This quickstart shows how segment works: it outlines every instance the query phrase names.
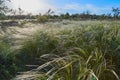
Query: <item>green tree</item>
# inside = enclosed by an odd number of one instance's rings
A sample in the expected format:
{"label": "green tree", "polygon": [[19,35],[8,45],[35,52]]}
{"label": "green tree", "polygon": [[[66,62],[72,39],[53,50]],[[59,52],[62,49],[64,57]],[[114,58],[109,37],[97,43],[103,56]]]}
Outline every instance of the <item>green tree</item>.
{"label": "green tree", "polygon": [[65,19],[66,19],[70,18],[70,14],[67,12],[65,15]]}
{"label": "green tree", "polygon": [[0,0],[0,19],[4,19],[5,17],[6,12],[8,12],[8,8],[6,4],[5,5],[6,1],[11,1],[9,0]]}
{"label": "green tree", "polygon": [[21,15],[25,12],[19,7],[18,10],[18,14]]}
{"label": "green tree", "polygon": [[113,6],[112,10],[114,14],[114,18],[117,19],[118,18],[120,13],[120,9],[118,8],[114,8]]}

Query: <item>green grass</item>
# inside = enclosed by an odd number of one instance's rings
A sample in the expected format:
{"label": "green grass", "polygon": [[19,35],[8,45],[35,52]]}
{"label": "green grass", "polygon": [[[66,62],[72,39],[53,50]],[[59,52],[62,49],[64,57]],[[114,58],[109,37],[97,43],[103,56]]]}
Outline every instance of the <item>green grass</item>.
{"label": "green grass", "polygon": [[[36,75],[36,80],[47,80],[45,79],[54,80],[104,80],[119,80],[120,74],[120,46],[120,24],[118,21],[117,23],[113,22],[98,22],[100,21],[92,22],[88,21],[84,22],[67,21],[66,24],[62,24],[62,22],[58,23],[47,23],[33,32],[26,34],[25,35],[25,39],[9,39],[12,40],[16,40],[14,41],[7,41],[9,42],[4,44],[10,47],[1,50],[6,54],[9,52],[9,54],[14,54],[14,59],[12,56],[13,62],[16,66],[17,65],[23,69],[24,69],[24,65],[27,64],[34,63],[35,58],[45,58],[45,63],[36,69],[39,71],[43,68],[48,67],[53,67],[50,69],[48,69],[40,79],[41,75]],[[11,45],[8,44],[22,45],[17,49],[14,49],[13,45],[12,52],[11,49]],[[3,43],[0,45],[4,48]],[[3,51],[8,51],[6,52]]]}
{"label": "green grass", "polygon": [[1,36],[0,39],[0,80],[8,80],[13,77],[14,74],[15,76],[17,67],[16,64],[14,62],[14,55],[11,51],[13,50],[10,50],[10,46],[6,41],[4,38],[4,37]]}
{"label": "green grass", "polygon": [[[110,80],[115,80],[119,77],[115,74],[117,73],[119,76],[120,71],[119,70],[120,66],[119,68],[120,54],[119,56],[120,50],[120,27],[118,22],[117,26],[113,24],[107,24],[103,23],[105,24],[94,24],[76,27],[67,27],[63,28],[59,27],[59,28],[56,27],[45,30],[46,29],[41,30],[36,33],[34,33],[31,37],[27,38],[25,42],[23,44],[23,48],[22,46],[21,50],[23,53],[28,55],[33,58],[39,57],[43,55],[49,54],[49,56],[47,55],[48,62],[41,66],[40,65],[40,69],[45,67],[46,66],[52,65],[53,67],[51,70],[46,73],[47,78],[49,78],[52,80],[86,80],[92,76],[95,77],[100,80],[105,80],[112,79]],[[77,48],[79,50],[74,52],[74,47],[75,49]],[[57,56],[57,58],[52,57],[52,55]],[[48,61],[51,60],[52,58],[52,61]]]}

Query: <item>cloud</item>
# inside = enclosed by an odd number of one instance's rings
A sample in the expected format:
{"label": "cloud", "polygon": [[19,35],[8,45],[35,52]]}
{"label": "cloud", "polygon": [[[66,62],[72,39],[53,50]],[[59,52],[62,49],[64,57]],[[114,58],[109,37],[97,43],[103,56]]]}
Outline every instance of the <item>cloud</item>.
{"label": "cloud", "polygon": [[33,14],[44,13],[48,11],[48,9],[53,9],[51,10],[55,11],[56,14],[59,14],[67,12],[74,13],[81,13],[88,10],[90,12],[93,14],[100,14],[109,12],[111,9],[112,8],[106,7],[100,7],[90,4],[83,4],[77,3],[65,2],[62,0],[61,1],[61,2],[60,4],[60,0],[12,0],[12,4],[13,8],[17,9],[19,7],[26,11],[27,12],[32,12]]}
{"label": "cloud", "polygon": [[89,4],[81,5],[77,3],[73,3],[71,4],[66,4],[64,8],[63,6],[63,10],[66,11],[73,10],[71,11],[79,12],[83,12],[88,10],[89,11],[93,14],[99,14],[106,13],[112,9],[109,7],[98,7],[91,4]]}
{"label": "cloud", "polygon": [[64,8],[64,9],[69,10],[77,10],[81,8],[79,4],[73,3],[75,4],[66,4]]}
{"label": "cloud", "polygon": [[19,7],[23,9],[24,11],[28,12],[32,12],[34,14],[40,13],[44,13],[47,12],[48,8],[49,9],[55,10],[56,9],[55,6],[54,6],[50,4],[49,4],[47,0],[12,0],[12,6],[15,10],[16,9]]}

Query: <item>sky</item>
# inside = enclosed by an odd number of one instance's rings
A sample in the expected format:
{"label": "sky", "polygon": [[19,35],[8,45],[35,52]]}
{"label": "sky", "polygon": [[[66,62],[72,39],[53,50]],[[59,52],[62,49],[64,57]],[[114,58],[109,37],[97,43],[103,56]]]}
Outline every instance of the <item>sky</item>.
{"label": "sky", "polygon": [[68,12],[71,14],[77,13],[81,13],[87,11],[88,11],[92,14],[104,14],[104,13],[106,14],[111,13],[112,7],[120,7],[120,0],[11,0],[11,5],[12,3],[11,7],[14,9],[20,8],[19,7],[25,11],[25,13],[39,14],[40,13],[44,14],[46,12],[50,9],[54,11],[55,13],[53,14],[60,14]]}

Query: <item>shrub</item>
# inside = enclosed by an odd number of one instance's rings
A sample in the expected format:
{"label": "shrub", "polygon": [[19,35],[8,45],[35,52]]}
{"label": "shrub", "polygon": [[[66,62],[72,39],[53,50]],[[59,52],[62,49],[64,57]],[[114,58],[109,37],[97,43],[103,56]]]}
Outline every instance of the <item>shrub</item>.
{"label": "shrub", "polygon": [[37,18],[36,16],[37,22],[42,23],[48,22],[49,20],[49,16],[45,15],[41,16],[37,16]]}
{"label": "shrub", "polygon": [[0,80],[8,80],[13,77],[16,73],[16,68],[17,68],[14,62],[14,54],[11,53],[10,46],[8,43],[4,42],[4,41],[1,37],[0,42]]}
{"label": "shrub", "polygon": [[[20,53],[21,57],[22,58],[26,60],[24,61],[24,62],[28,61],[28,63],[30,59],[31,60],[35,58],[39,57],[44,54],[49,53],[55,50],[55,49],[58,45],[58,39],[52,35],[46,32],[42,31],[35,33],[29,38],[25,39],[25,40],[22,44],[22,46],[19,53]],[[26,59],[26,57],[28,59],[27,61]]]}

